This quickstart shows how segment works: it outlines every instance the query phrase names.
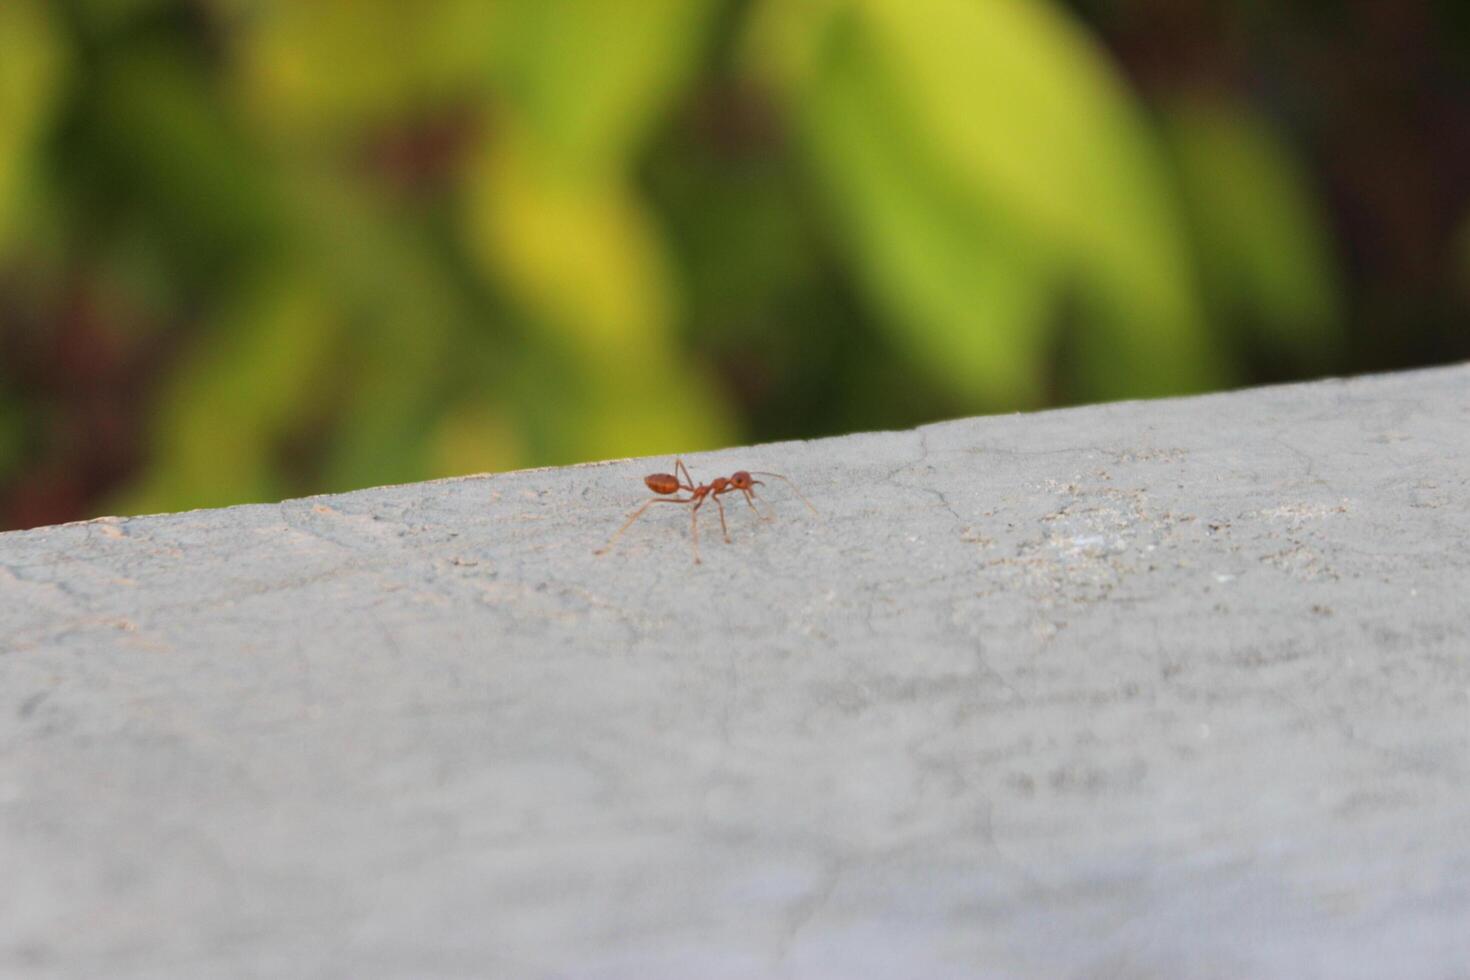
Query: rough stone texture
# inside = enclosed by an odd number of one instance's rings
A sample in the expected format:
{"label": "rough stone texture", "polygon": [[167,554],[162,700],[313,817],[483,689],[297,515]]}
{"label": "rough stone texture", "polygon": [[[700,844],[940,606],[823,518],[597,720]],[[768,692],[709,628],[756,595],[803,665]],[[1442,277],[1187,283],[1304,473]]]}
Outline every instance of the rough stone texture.
{"label": "rough stone texture", "polygon": [[692,456],[697,478],[745,467],[786,471],[821,507],[816,520],[778,483],[767,488],[780,519],[762,525],[737,501],[727,546],[707,509],[703,566],[691,564],[686,510],[654,507],[605,558],[591,553],[645,495],[639,478],[669,461],[632,461],[470,478],[223,510],[86,523],[0,535],[0,973],[6,976],[615,977],[1470,977],[1470,368],[948,423],[920,429]]}

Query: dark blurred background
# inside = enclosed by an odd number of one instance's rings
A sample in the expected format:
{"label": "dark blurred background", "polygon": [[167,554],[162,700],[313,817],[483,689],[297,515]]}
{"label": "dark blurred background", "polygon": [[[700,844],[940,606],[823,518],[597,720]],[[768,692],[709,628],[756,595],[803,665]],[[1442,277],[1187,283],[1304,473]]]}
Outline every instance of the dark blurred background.
{"label": "dark blurred background", "polygon": [[948,417],[1441,363],[1470,356],[1470,7],[1464,0],[1303,0],[636,0],[0,0],[0,527],[17,528],[93,516],[221,505],[457,474],[891,427]]}

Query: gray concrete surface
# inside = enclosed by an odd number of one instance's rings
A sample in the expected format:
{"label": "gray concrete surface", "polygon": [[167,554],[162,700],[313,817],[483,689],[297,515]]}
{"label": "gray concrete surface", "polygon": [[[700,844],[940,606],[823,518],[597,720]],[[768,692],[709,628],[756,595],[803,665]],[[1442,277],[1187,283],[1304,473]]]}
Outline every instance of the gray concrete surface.
{"label": "gray concrete surface", "polygon": [[780,519],[763,525],[735,504],[727,546],[705,513],[705,564],[691,565],[685,509],[656,506],[606,558],[592,552],[645,495],[640,477],[669,461],[632,461],[470,478],[223,510],[83,523],[0,536],[0,974],[9,977],[1470,977],[1470,368],[1457,368],[1188,399],[961,421],[919,429],[692,456],[697,478],[746,467],[788,472],[822,509],[814,520],[782,485],[767,487]]}

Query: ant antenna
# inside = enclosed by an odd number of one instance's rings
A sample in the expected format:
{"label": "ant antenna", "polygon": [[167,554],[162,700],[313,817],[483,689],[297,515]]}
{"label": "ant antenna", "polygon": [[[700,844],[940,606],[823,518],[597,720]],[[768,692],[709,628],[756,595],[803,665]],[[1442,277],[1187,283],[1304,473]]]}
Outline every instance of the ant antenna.
{"label": "ant antenna", "polygon": [[786,482],[807,507],[811,510],[814,515],[820,516],[819,512],[788,477],[778,473],[763,471],[749,471],[752,475],[776,477]]}

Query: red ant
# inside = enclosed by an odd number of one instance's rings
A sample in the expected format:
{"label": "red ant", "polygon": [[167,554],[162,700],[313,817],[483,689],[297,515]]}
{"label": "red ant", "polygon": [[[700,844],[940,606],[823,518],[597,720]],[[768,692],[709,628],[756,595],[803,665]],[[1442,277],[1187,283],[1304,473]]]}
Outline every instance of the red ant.
{"label": "red ant", "polygon": [[[788,477],[780,474],[767,472],[737,471],[728,477],[716,477],[708,483],[696,485],[682,459],[676,458],[674,465],[675,474],[657,473],[646,476],[643,481],[656,496],[634,511],[603,548],[594,553],[600,555],[609,551],[620,536],[654,503],[692,504],[691,515],[691,527],[694,562],[699,565],[697,513],[707,500],[713,500],[719,510],[722,530],[726,543],[731,543],[722,502],[719,497],[724,494],[737,491],[742,493],[752,510],[763,520],[772,519],[761,515],[755,504],[754,486],[765,484],[753,476],[771,476],[785,481],[813,513],[817,514],[816,509]],[[672,496],[681,491],[688,492],[687,498]]]}

